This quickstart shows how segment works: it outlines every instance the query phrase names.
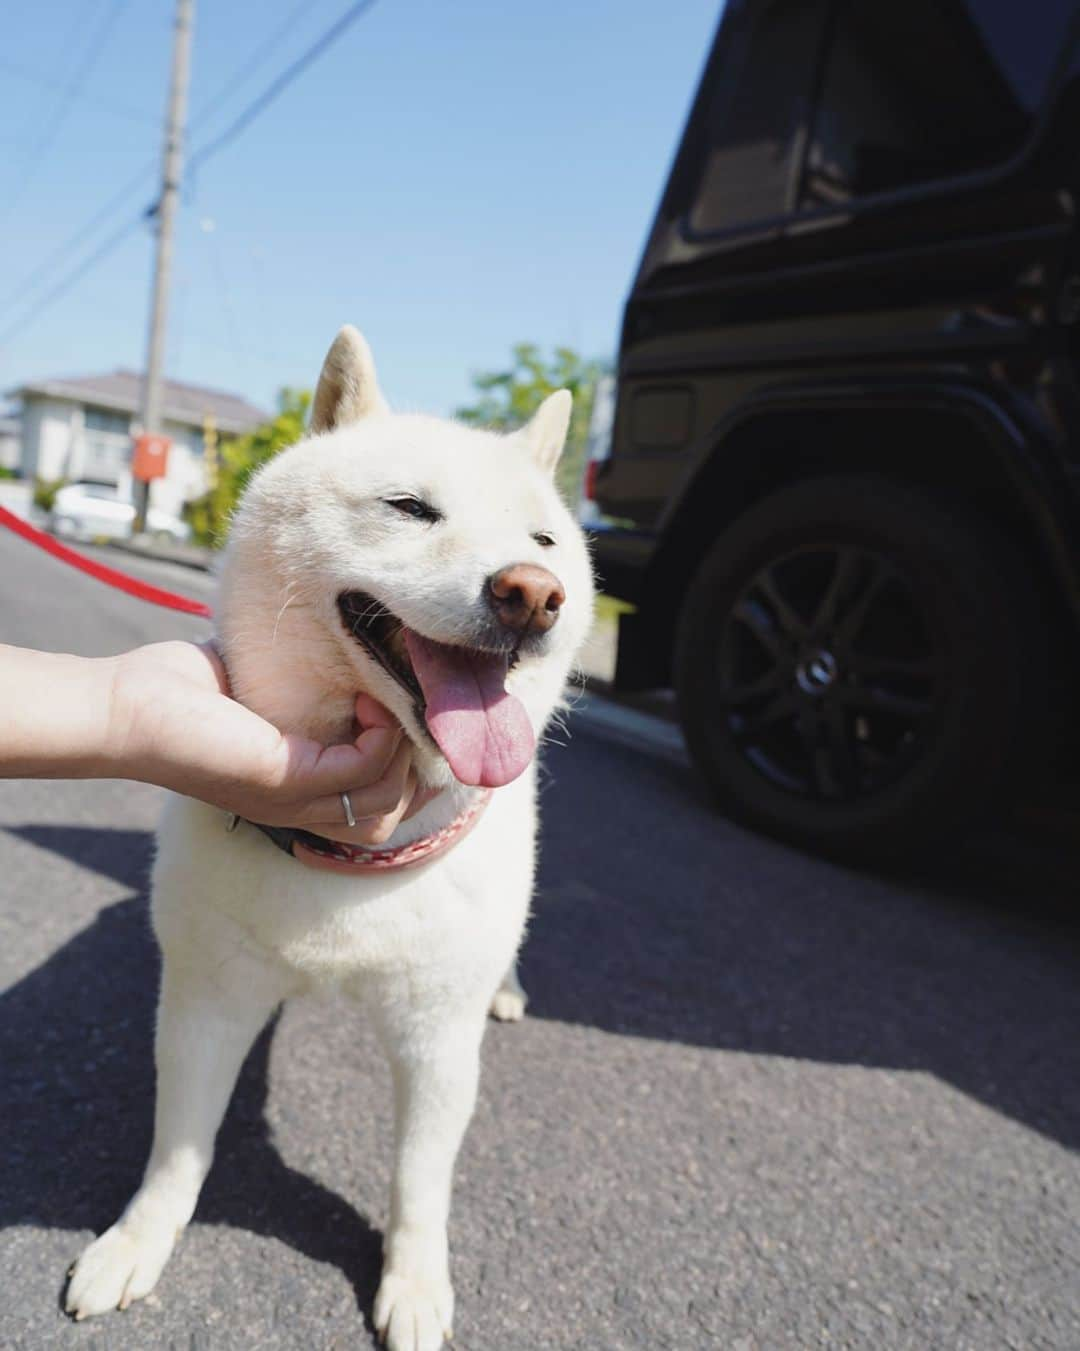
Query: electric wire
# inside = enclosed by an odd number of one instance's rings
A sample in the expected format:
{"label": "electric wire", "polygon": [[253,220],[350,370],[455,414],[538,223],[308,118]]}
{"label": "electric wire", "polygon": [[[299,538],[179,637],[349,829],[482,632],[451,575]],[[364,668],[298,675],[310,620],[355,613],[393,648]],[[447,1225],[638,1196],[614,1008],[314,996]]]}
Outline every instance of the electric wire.
{"label": "electric wire", "polygon": [[356,0],[334,24],[297,58],[292,62],[215,138],[190,156],[186,172],[188,176],[193,175],[197,168],[218,153],[234,140],[320,56],[342,37],[352,25],[376,4],[378,0]]}
{"label": "electric wire", "polygon": [[[144,125],[158,122],[156,115],[82,90],[75,97],[80,101],[96,107],[116,117]],[[5,57],[0,57],[0,70],[17,79],[53,91],[64,91],[67,87],[62,79],[55,78]]]}
{"label": "electric wire", "polygon": [[27,157],[27,166],[20,182],[12,189],[5,202],[2,215],[6,218],[22,198],[43,163],[68,116],[75,101],[81,96],[83,87],[94,67],[119,17],[130,0],[113,0],[103,17],[103,21],[92,34],[81,61],[71,78],[65,85],[63,96],[57,104],[52,118],[48,121]]}
{"label": "electric wire", "polygon": [[10,340],[33,322],[42,312],[64,296],[89,272],[142,224],[147,213],[142,211],[138,216],[127,221],[106,239],[39,300],[31,310],[0,333],[0,348],[6,345]]}
{"label": "electric wire", "polygon": [[[197,168],[229,145],[316,60],[344,35],[353,24],[375,5],[378,0],[356,0],[335,22],[243,109],[223,131],[189,157],[185,179]],[[134,218],[125,222],[32,306],[31,310],[0,333],[1,347],[34,321],[43,311],[60,299],[144,221],[156,214],[156,200]],[[143,168],[121,191],[114,195],[76,235],[52,253],[2,304],[5,309],[38,287],[60,254],[69,252],[113,212],[119,202],[126,199],[148,171]],[[300,15],[303,7],[297,7],[289,16],[283,29]],[[204,121],[212,112],[210,104],[199,114]],[[114,11],[122,8],[128,0],[114,0]],[[223,89],[220,97],[211,100],[211,104],[223,102],[227,92]]]}
{"label": "electric wire", "polygon": [[[5,310],[19,302],[54,274],[57,263],[66,259],[111,216],[158,167],[159,157],[154,155],[79,228],[51,251],[0,303]],[[189,130],[206,122],[235,94],[237,87],[262,66],[274,45],[282,40],[299,19],[310,11],[310,0],[301,0],[267,39],[259,45],[247,60],[195,113],[189,123]]]}
{"label": "electric wire", "polygon": [[0,302],[0,308],[6,310],[16,304],[54,274],[56,264],[77,250],[85,238],[93,234],[99,225],[114,213],[120,204],[127,202],[134,190],[158,164],[156,157],[145,165],[99,208],[90,219],[71,236],[51,251],[23,281]]}

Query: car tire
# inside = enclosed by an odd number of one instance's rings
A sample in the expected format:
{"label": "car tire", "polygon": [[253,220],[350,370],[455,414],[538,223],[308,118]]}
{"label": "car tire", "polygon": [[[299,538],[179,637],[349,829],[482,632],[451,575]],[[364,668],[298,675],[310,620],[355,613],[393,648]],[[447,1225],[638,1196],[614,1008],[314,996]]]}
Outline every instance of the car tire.
{"label": "car tire", "polygon": [[729,815],[813,851],[860,861],[904,860],[953,837],[994,808],[1040,741],[1037,710],[1046,711],[1049,659],[1037,588],[1009,539],[973,513],[899,482],[867,475],[808,479],[760,502],[728,529],[705,558],[689,590],[679,624],[675,663],[681,717],[692,758]]}

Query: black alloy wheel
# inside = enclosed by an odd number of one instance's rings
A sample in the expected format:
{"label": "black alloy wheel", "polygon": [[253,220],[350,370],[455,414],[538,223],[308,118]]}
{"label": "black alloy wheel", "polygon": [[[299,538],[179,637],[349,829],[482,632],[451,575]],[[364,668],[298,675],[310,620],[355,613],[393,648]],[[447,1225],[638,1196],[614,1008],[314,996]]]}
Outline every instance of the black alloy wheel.
{"label": "black alloy wheel", "polygon": [[1010,539],[971,513],[903,484],[870,475],[807,479],[757,504],[725,531],[703,562],[682,609],[676,655],[676,680],[683,723],[692,756],[724,808],[736,818],[813,850],[861,860],[908,857],[954,835],[998,803],[1019,768],[1019,747],[1033,743],[1034,715],[1045,700],[1047,639],[1037,592]]}
{"label": "black alloy wheel", "polygon": [[720,637],[717,692],[733,739],[747,759],[774,785],[818,800],[853,800],[897,779],[917,755],[941,714],[942,676],[928,620],[902,573],[882,554],[850,546],[797,550],[762,568],[736,600]]}

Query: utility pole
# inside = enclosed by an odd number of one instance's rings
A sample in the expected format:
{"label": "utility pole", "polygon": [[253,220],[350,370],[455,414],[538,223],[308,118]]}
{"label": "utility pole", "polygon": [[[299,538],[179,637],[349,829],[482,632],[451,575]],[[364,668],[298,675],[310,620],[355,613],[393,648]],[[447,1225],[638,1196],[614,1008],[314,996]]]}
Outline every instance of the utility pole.
{"label": "utility pole", "polygon": [[[164,143],[161,192],[156,208],[156,252],[146,358],[140,413],[143,435],[157,434],[161,431],[162,376],[173,248],[174,223],[182,176],[184,136],[195,0],[177,0],[170,88]],[[133,486],[135,513],[132,532],[137,533],[145,529],[150,483],[135,479]]]}

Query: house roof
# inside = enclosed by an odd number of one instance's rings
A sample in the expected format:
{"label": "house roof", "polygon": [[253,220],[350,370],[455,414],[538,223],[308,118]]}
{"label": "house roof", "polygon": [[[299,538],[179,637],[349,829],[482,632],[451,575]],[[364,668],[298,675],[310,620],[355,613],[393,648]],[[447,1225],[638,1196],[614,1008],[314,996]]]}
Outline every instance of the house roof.
{"label": "house roof", "polygon": [[[201,428],[207,415],[213,416],[220,432],[242,433],[268,420],[268,414],[236,394],[167,380],[163,384],[163,419]],[[142,374],[126,369],[118,369],[106,374],[48,379],[28,382],[9,392],[8,397],[31,398],[50,397],[135,414],[141,398]]]}

